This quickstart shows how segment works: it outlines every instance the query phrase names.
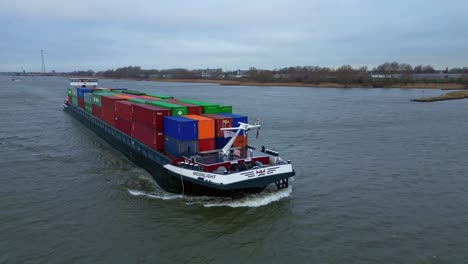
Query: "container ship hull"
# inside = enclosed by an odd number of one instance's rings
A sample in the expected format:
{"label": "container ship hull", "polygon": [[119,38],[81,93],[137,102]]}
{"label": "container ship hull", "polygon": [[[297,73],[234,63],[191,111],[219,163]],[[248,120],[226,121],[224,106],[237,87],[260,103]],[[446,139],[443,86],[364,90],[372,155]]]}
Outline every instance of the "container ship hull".
{"label": "container ship hull", "polygon": [[270,166],[263,168],[256,168],[237,172],[237,173],[225,175],[209,172],[197,171],[189,165],[180,167],[174,165],[174,161],[164,154],[149,147],[145,144],[131,137],[105,122],[80,108],[71,104],[64,104],[64,111],[68,113],[74,117],[127,157],[132,162],[148,171],[152,177],[161,188],[168,192],[181,194],[196,195],[219,196],[227,196],[238,197],[245,193],[257,193],[263,191],[268,184],[275,183],[278,189],[280,189],[288,187],[288,179],[296,174],[290,164],[281,164],[277,166]]}

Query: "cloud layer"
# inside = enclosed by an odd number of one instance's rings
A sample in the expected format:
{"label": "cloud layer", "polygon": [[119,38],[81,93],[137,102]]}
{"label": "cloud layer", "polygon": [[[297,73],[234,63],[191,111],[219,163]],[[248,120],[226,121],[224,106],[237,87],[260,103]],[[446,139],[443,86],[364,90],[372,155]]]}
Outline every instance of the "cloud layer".
{"label": "cloud layer", "polygon": [[393,60],[414,64],[430,64],[440,67],[467,66],[468,50],[468,35],[466,28],[468,21],[468,1],[401,1],[344,0],[286,1],[218,1],[214,0],[198,1],[149,1],[137,0],[118,4],[114,1],[79,1],[49,0],[45,1],[0,1],[0,35],[0,71],[18,71],[23,67],[28,71],[40,71],[40,49],[44,49],[48,70],[67,71],[83,69],[101,70],[129,65],[139,65],[145,68],[166,68],[177,67],[194,68],[221,67],[225,69],[244,69],[252,66],[269,69],[286,66],[305,65],[338,66],[344,64],[371,66]]}

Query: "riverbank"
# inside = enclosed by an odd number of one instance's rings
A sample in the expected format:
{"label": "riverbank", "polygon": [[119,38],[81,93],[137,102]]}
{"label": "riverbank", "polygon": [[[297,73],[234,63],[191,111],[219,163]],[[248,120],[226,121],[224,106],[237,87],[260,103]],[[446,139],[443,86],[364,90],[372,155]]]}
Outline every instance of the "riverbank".
{"label": "riverbank", "polygon": [[411,101],[418,102],[432,102],[450,100],[463,99],[468,98],[468,91],[458,91],[454,92],[449,92],[449,93],[434,97],[432,97],[420,98],[411,100]]}
{"label": "riverbank", "polygon": [[162,82],[171,82],[194,83],[210,83],[222,85],[229,85],[236,86],[234,85],[247,86],[265,86],[272,87],[270,86],[291,87],[302,87],[325,88],[393,88],[416,89],[466,89],[467,85],[456,83],[425,83],[421,82],[415,83],[384,83],[362,84],[351,84],[329,83],[320,83],[316,84],[308,83],[302,83],[296,82],[292,83],[276,82],[270,82],[262,83],[251,81],[223,80],[190,79],[149,79],[149,81]]}

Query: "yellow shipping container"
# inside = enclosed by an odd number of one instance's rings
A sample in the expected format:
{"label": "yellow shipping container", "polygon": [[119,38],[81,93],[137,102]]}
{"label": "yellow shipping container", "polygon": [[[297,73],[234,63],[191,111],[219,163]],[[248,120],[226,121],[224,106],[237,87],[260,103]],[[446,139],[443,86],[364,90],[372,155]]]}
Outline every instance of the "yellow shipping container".
{"label": "yellow shipping container", "polygon": [[207,117],[196,115],[184,115],[183,117],[189,118],[198,121],[198,139],[206,139],[215,138],[215,123],[213,119]]}

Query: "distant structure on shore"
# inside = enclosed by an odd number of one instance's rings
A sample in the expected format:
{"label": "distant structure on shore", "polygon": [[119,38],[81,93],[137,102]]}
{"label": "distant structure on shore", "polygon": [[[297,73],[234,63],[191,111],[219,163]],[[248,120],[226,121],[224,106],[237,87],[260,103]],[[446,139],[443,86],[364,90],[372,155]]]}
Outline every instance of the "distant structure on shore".
{"label": "distant structure on shore", "polygon": [[41,72],[44,74],[47,72],[46,69],[44,58],[44,53],[42,48],[41,50],[41,55],[42,67]]}

